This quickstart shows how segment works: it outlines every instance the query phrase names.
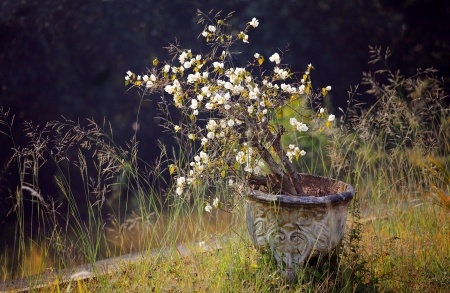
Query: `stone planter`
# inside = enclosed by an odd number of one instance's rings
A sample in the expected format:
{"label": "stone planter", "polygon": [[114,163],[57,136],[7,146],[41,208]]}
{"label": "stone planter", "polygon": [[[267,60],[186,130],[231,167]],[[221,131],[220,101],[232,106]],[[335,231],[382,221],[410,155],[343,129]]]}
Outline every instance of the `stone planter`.
{"label": "stone planter", "polygon": [[290,281],[295,281],[297,277],[297,270],[306,263],[309,259],[328,254],[339,244],[343,237],[346,224],[348,206],[354,195],[355,191],[353,187],[343,182],[327,178],[301,174],[301,181],[303,185],[304,192],[307,196],[294,196],[270,194],[253,189],[248,195],[245,212],[248,231],[255,247],[262,251],[270,251],[276,259],[281,275]]}

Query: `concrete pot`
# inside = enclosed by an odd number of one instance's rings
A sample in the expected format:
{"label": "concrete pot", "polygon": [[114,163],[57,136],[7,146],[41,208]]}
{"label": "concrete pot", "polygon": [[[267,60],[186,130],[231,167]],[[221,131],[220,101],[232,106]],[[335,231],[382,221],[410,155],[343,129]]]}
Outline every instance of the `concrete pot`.
{"label": "concrete pot", "polygon": [[323,177],[300,174],[305,196],[294,196],[275,194],[270,194],[257,190],[253,190],[249,192],[246,203],[246,220],[249,234],[255,247],[264,252],[270,251],[276,260],[281,275],[291,282],[297,280],[297,272],[309,259],[328,254],[333,251],[343,238],[345,229],[348,207],[355,193],[354,188],[343,182]]}

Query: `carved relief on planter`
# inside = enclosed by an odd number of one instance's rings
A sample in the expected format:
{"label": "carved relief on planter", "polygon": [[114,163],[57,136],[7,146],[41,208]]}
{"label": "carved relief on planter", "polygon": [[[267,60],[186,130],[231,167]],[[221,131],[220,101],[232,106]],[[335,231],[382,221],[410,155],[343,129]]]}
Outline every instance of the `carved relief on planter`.
{"label": "carved relief on planter", "polygon": [[[328,179],[325,183],[334,186],[324,188],[332,194],[319,197],[315,196],[293,197],[284,200],[285,195],[271,195],[256,191],[252,191],[248,198],[246,206],[246,218],[248,230],[255,247],[263,251],[270,250],[277,262],[282,275],[290,280],[296,279],[296,270],[311,258],[323,254],[327,254],[339,244],[344,234],[348,205],[354,193],[354,189],[342,182]],[[326,178],[318,177],[322,184]]]}

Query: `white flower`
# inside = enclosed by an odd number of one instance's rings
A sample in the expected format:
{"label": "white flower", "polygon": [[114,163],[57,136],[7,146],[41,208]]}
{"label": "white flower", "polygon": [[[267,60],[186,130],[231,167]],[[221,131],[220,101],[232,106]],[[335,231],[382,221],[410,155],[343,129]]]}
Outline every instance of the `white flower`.
{"label": "white flower", "polygon": [[331,86],[327,86],[325,89],[328,91],[331,91],[332,87]]}
{"label": "white flower", "polygon": [[335,120],[335,115],[331,114],[330,114],[328,118],[328,121],[331,122]]}
{"label": "white flower", "polygon": [[164,72],[167,73],[170,71],[170,65],[166,64],[163,69]]}
{"label": "white flower", "polygon": [[249,43],[248,40],[248,35],[241,31],[240,33],[240,37],[241,36],[244,43]]}
{"label": "white flower", "polygon": [[177,181],[177,186],[176,191],[177,195],[181,195],[183,193],[183,189],[186,182],[186,178],[184,177],[179,177],[178,179],[177,177],[176,183]]}
{"label": "white flower", "polygon": [[218,197],[216,197],[213,201],[213,206],[214,208],[218,208],[219,206],[219,204],[220,202]]}
{"label": "white flower", "polygon": [[305,132],[308,131],[309,128],[308,127],[306,124],[299,122],[299,124],[297,126],[297,130],[301,132]]}
{"label": "white flower", "polygon": [[208,32],[207,31],[203,31],[202,34],[203,37],[207,37],[208,36]]}
{"label": "white flower", "polygon": [[198,72],[194,74],[189,74],[187,78],[187,82],[189,83],[193,83],[198,81],[200,77],[200,75]]}
{"label": "white flower", "polygon": [[202,93],[206,96],[208,97],[212,94],[211,93],[209,86],[205,86],[201,88]]}
{"label": "white flower", "polygon": [[305,85],[301,84],[303,85],[300,85],[298,90],[299,94],[304,94],[305,90]]}
{"label": "white flower", "polygon": [[175,125],[174,128],[175,131],[178,132],[182,129],[181,128],[179,125]]}
{"label": "white flower", "polygon": [[277,66],[274,70],[274,71],[280,79],[285,80],[289,75],[288,71],[281,69],[280,70]]}
{"label": "white flower", "polygon": [[320,108],[319,113],[322,113],[320,114],[324,113],[325,109],[324,111],[324,108]]}
{"label": "white flower", "polygon": [[127,74],[128,76],[132,76],[133,73],[129,70],[128,72],[127,70]]}
{"label": "white flower", "polygon": [[130,78],[127,74],[127,76],[125,76],[125,80],[128,80],[126,81],[130,80]]}
{"label": "white flower", "polygon": [[278,53],[274,53],[269,59],[271,62],[275,62],[277,64],[281,63],[280,62],[280,57]]}
{"label": "white flower", "polygon": [[260,54],[259,53],[255,53],[254,56],[257,60],[260,56]]}
{"label": "white flower", "polygon": [[177,186],[183,186],[185,184],[186,180],[186,178],[182,176],[182,177],[177,178]]}
{"label": "white flower", "polygon": [[233,127],[235,123],[236,122],[232,119],[228,120],[227,124],[229,127]]}
{"label": "white flower", "polygon": [[141,76],[139,74],[137,77],[138,82],[140,79],[141,81]]}
{"label": "white flower", "polygon": [[172,94],[174,93],[175,87],[174,85],[166,85],[164,89],[167,93]]}
{"label": "white flower", "polygon": [[179,59],[179,60],[182,65],[185,61],[185,60],[188,56],[187,52],[185,51],[181,53],[178,59]]}
{"label": "white flower", "polygon": [[222,62],[213,62],[213,66],[215,69],[220,68],[224,68],[224,63]]}
{"label": "white flower", "polygon": [[209,25],[208,28],[209,31],[213,33],[216,31],[216,27],[212,25]]}
{"label": "white flower", "polygon": [[183,66],[185,66],[183,67],[187,69],[191,67],[192,63],[190,61],[185,61],[187,62],[184,62]]}
{"label": "white flower", "polygon": [[206,127],[207,130],[211,131],[215,131],[218,125],[216,121],[212,119],[210,119],[207,124]]}
{"label": "white flower", "polygon": [[212,206],[208,203],[205,207],[205,211],[209,213],[211,212],[212,208]]}
{"label": "white flower", "polygon": [[244,164],[246,161],[246,157],[244,152],[243,151],[239,151],[236,156],[236,161],[240,164]]}
{"label": "white flower", "polygon": [[301,132],[305,132],[309,129],[307,125],[301,122],[299,122],[295,119],[297,118],[290,118],[290,124],[295,127],[296,127],[297,130]]}
{"label": "white flower", "polygon": [[253,17],[251,22],[249,22],[249,26],[250,25],[255,28],[259,25],[259,21],[255,18],[254,19]]}
{"label": "white flower", "polygon": [[203,163],[208,163],[209,159],[209,158],[208,154],[203,151],[201,151],[199,156]]}
{"label": "white flower", "polygon": [[307,153],[303,150],[301,150],[300,153],[301,156],[305,156],[306,154]]}

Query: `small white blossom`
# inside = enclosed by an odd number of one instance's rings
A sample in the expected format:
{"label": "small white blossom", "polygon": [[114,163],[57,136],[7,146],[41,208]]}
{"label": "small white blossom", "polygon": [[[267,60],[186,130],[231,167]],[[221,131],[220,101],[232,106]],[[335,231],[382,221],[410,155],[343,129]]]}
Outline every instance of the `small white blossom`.
{"label": "small white blossom", "polygon": [[330,114],[328,118],[329,123],[330,122],[333,122],[335,119],[335,115],[331,114]]}
{"label": "small white blossom", "polygon": [[181,195],[183,193],[183,189],[185,185],[186,181],[186,178],[184,177],[180,177],[176,179],[177,186],[176,191],[177,195]]}
{"label": "small white blossom", "polygon": [[257,60],[260,56],[260,54],[259,53],[255,53],[254,56]]}
{"label": "small white blossom", "polygon": [[175,90],[175,86],[173,85],[166,85],[164,89],[167,93],[172,94],[173,94]]}
{"label": "small white blossom", "polygon": [[206,96],[208,97],[212,94],[211,93],[209,86],[205,86],[201,88],[202,93]]}
{"label": "small white blossom", "polygon": [[249,26],[250,25],[255,28],[259,25],[259,23],[258,19],[254,18],[253,17],[251,22],[249,22]]}
{"label": "small white blossom", "polygon": [[328,91],[331,91],[332,87],[331,86],[327,86],[325,89]]}
{"label": "small white blossom", "polygon": [[236,156],[236,161],[240,164],[244,164],[246,161],[246,157],[244,152],[243,151],[239,151]]}
{"label": "small white blossom", "polygon": [[299,122],[295,119],[297,118],[290,118],[290,124],[295,127],[296,127],[297,130],[301,132],[305,132],[309,129],[307,125],[301,122]]}
{"label": "small white blossom", "polygon": [[219,199],[217,196],[213,201],[213,206],[214,208],[218,208],[220,203]]}
{"label": "small white blossom", "polygon": [[319,113],[323,114],[325,110],[323,109],[325,108],[320,108]]}
{"label": "small white blossom", "polygon": [[187,78],[187,82],[189,83],[193,83],[197,82],[200,78],[200,74],[198,72],[194,74],[189,74]]}
{"label": "small white blossom", "polygon": [[208,203],[205,207],[205,211],[209,213],[211,212],[212,208],[212,206]]}
{"label": "small white blossom", "polygon": [[208,36],[208,32],[207,31],[203,31],[202,34],[203,37],[207,37]]}
{"label": "small white blossom", "polygon": [[299,86],[298,93],[300,94],[304,94],[305,90],[305,84],[304,86],[303,84]]}
{"label": "small white blossom", "polygon": [[280,57],[278,53],[274,53],[273,55],[269,57],[269,59],[271,62],[275,62],[277,64],[281,63],[280,62]]}
{"label": "small white blossom", "polygon": [[208,28],[209,31],[213,33],[216,31],[216,27],[212,25],[209,25]]}
{"label": "small white blossom", "polygon": [[185,60],[188,56],[188,52],[185,51],[181,53],[178,59],[179,59],[179,61],[182,65],[185,61]]}
{"label": "small white blossom", "polygon": [[224,68],[224,63],[222,62],[213,62],[213,66],[215,69],[220,68]]}
{"label": "small white blossom", "polygon": [[301,156],[305,156],[306,154],[307,153],[303,150],[301,150],[300,153]]}
{"label": "small white blossom", "polygon": [[241,37],[242,35],[242,39],[244,43],[249,43],[248,40],[248,35],[241,31],[240,34]]}

